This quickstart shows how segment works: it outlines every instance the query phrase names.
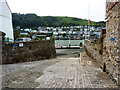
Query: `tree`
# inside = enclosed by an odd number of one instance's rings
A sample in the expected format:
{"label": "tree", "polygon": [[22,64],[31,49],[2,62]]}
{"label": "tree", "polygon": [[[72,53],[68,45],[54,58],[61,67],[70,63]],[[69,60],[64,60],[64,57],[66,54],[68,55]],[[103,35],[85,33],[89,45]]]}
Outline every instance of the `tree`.
{"label": "tree", "polygon": [[63,37],[67,36],[65,32],[63,35]]}
{"label": "tree", "polygon": [[14,39],[17,40],[15,39],[19,38],[19,33],[15,32],[14,33]]}
{"label": "tree", "polygon": [[[88,21],[83,19],[76,18],[70,17],[64,17],[56,16],[58,17],[48,16],[38,16],[35,14],[21,14],[13,13],[12,15],[13,27],[16,28],[14,27],[19,26],[24,29],[25,28],[35,28],[41,26],[46,26],[50,27],[50,26],[54,27],[69,26],[83,25],[87,25],[88,23]],[[92,20],[93,25],[100,24],[98,25],[105,26],[105,23],[103,22],[93,22]]]}

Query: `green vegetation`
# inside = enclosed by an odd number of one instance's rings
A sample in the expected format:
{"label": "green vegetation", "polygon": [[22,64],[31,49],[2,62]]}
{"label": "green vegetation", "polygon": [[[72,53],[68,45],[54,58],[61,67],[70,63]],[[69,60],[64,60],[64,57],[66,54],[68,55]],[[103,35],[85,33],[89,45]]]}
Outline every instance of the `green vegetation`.
{"label": "green vegetation", "polygon": [[103,21],[97,22],[96,28],[98,26],[106,27],[106,22]]}
{"label": "green vegetation", "polygon": [[50,40],[55,40],[55,38],[54,37],[50,37]]}
{"label": "green vegetation", "polygon": [[21,35],[18,36],[20,37],[26,37],[26,36],[21,34]]}
{"label": "green vegetation", "polygon": [[37,37],[33,40],[39,40],[41,39]]}
{"label": "green vegetation", "polygon": [[53,33],[46,33],[46,37],[52,37]]}
{"label": "green vegetation", "polygon": [[[22,28],[29,28],[36,29],[40,26],[49,27],[56,27],[67,26],[71,26],[84,25],[88,25],[88,21],[83,19],[72,17],[56,16],[52,17],[54,16],[38,16],[35,14],[20,14],[14,13],[12,14],[13,20],[13,27],[16,28],[16,26],[20,26]],[[93,26],[105,26],[105,22],[96,22],[92,21]]]}
{"label": "green vegetation", "polygon": [[65,32],[62,36],[64,37],[68,35],[66,34]]}
{"label": "green vegetation", "polygon": [[14,32],[14,39],[17,40],[15,39],[19,38],[19,33],[18,32]]}
{"label": "green vegetation", "polygon": [[100,48],[99,52],[102,56],[103,50],[103,40],[105,37],[106,36],[101,36],[99,40],[98,41],[99,46]]}

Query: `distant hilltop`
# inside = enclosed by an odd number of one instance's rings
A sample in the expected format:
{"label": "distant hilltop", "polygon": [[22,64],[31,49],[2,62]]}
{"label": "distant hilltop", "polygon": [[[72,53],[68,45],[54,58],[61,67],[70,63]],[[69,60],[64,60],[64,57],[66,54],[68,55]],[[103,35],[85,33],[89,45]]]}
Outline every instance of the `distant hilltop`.
{"label": "distant hilltop", "polygon": [[[61,16],[38,16],[35,14],[22,14],[14,13],[12,14],[13,20],[13,27],[15,28],[16,26],[20,26],[22,28],[36,28],[40,26],[49,27],[54,27],[69,26],[75,26],[84,25],[88,25],[88,20],[77,18],[73,17]],[[106,25],[104,21],[97,22],[93,21],[92,20],[92,25],[98,27],[96,26],[105,27],[105,25]]]}

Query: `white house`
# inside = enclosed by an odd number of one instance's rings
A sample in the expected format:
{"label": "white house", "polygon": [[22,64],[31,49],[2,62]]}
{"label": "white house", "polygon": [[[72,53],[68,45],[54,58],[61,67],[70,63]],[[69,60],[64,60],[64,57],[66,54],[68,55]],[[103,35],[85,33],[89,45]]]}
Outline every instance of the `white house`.
{"label": "white house", "polygon": [[30,35],[27,33],[20,33],[20,35]]}
{"label": "white house", "polygon": [[0,0],[0,31],[4,32],[6,35],[6,37],[9,37],[10,39],[14,39],[13,35],[13,31],[12,20],[12,14],[10,9],[6,1],[7,0]]}
{"label": "white house", "polygon": [[53,32],[53,35],[58,35],[58,32]]}
{"label": "white house", "polygon": [[30,32],[31,29],[27,28],[23,30],[26,31]]}

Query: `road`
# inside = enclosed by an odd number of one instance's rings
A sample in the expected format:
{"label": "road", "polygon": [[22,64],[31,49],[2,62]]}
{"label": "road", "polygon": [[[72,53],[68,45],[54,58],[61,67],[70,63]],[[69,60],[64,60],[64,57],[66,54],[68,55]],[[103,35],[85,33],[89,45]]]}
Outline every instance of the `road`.
{"label": "road", "polygon": [[104,72],[102,72],[102,69],[98,67],[96,63],[89,57],[84,53],[81,53],[79,58],[77,55],[75,55],[71,56],[67,55],[58,56],[57,58],[48,60],[36,61],[32,62],[28,62],[16,64],[3,65],[2,68],[3,72],[2,77],[3,81],[2,84],[3,88],[42,88],[116,88],[117,86],[112,83],[112,82]]}

